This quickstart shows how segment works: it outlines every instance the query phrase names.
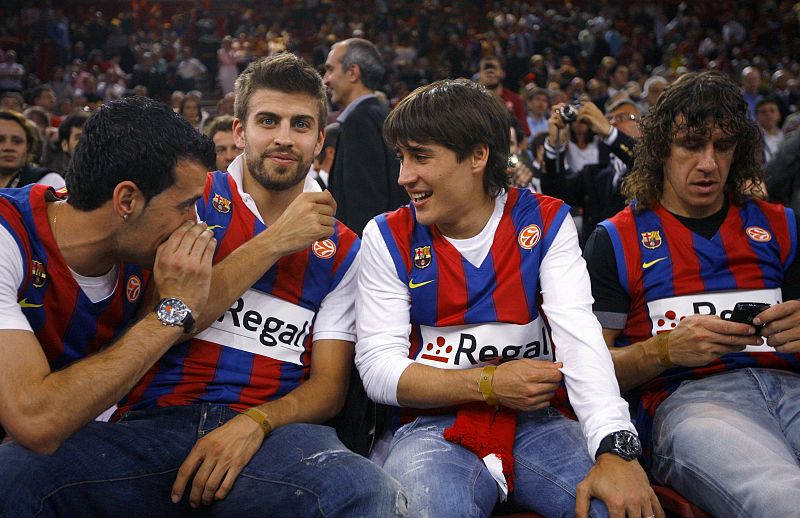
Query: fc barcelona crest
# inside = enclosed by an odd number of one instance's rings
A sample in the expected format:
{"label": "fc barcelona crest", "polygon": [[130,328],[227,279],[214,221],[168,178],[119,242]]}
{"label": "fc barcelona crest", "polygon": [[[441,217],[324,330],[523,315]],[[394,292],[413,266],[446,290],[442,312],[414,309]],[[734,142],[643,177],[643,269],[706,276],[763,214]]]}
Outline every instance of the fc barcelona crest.
{"label": "fc barcelona crest", "polygon": [[660,231],[655,231],[641,232],[641,242],[644,247],[651,250],[660,247],[662,243],[662,239],[660,235]]}
{"label": "fc barcelona crest", "polygon": [[40,261],[33,260],[31,267],[31,274],[33,282],[34,287],[40,288],[44,286],[47,280],[47,276],[43,265]]}
{"label": "fc barcelona crest", "polygon": [[219,194],[215,194],[212,200],[211,204],[214,209],[221,213],[226,213],[230,212],[231,208],[231,201],[225,198]]}
{"label": "fc barcelona crest", "polygon": [[431,246],[424,246],[422,247],[417,247],[414,252],[414,264],[416,268],[423,269],[427,267],[431,264],[432,259],[431,250]]}

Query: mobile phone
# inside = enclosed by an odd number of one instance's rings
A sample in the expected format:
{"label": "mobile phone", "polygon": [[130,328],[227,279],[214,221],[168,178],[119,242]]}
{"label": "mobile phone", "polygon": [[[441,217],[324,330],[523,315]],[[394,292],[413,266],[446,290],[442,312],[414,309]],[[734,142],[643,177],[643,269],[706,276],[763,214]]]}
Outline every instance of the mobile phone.
{"label": "mobile phone", "polygon": [[761,312],[770,307],[770,304],[758,302],[739,302],[736,303],[732,312],[728,319],[728,320],[736,322],[743,323],[756,327],[756,333],[760,334],[763,325],[756,326],[753,323],[753,319]]}

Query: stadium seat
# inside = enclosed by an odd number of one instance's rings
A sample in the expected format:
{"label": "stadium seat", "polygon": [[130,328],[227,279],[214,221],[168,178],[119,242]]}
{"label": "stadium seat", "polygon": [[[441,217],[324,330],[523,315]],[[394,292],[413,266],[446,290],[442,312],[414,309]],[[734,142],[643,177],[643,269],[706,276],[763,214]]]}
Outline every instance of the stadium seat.
{"label": "stadium seat", "polygon": [[711,518],[711,515],[702,510],[687,500],[675,491],[667,487],[655,485],[651,485],[667,516],[676,516],[682,518]]}

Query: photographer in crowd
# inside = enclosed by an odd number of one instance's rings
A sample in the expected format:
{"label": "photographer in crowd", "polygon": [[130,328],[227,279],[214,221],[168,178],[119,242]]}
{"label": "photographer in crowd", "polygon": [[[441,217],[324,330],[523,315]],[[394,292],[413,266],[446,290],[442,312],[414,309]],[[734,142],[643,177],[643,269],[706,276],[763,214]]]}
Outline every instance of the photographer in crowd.
{"label": "photographer in crowd", "polygon": [[[563,199],[573,207],[582,207],[584,211],[580,242],[582,246],[597,224],[624,208],[624,200],[619,192],[620,183],[633,163],[633,150],[639,134],[639,110],[633,101],[626,95],[607,104],[605,117],[595,104],[587,100],[579,104],[560,104],[555,107],[549,120],[549,133],[545,145],[545,170],[540,182],[543,194]],[[587,165],[579,170],[574,169],[563,160],[568,139],[569,124],[579,121],[587,124],[593,133],[602,137],[599,147],[605,149],[598,155],[608,157],[605,161]]]}

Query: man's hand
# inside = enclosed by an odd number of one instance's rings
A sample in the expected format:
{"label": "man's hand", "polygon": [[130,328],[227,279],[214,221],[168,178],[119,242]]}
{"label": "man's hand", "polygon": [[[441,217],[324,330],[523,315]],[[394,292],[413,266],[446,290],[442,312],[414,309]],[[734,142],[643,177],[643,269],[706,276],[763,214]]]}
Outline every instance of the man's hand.
{"label": "man's hand", "polygon": [[696,367],[705,365],[727,353],[742,351],[748,345],[755,345],[761,343],[761,338],[755,335],[755,328],[750,325],[723,320],[716,316],[708,315],[694,315],[684,318],[669,335],[667,344],[670,358],[674,364],[686,367]]}
{"label": "man's hand", "polygon": [[527,188],[530,184],[533,178],[533,172],[519,159],[515,165],[507,169],[512,179],[512,184],[518,187]]}
{"label": "man's hand", "polygon": [[272,244],[281,257],[309,247],[313,242],[331,236],[334,230],[334,216],[336,209],[336,203],[328,190],[323,192],[306,192],[301,194],[293,200],[283,213],[267,230],[270,234]]}
{"label": "man's hand", "polygon": [[646,518],[654,516],[658,518],[664,518],[664,513],[650,485],[646,474],[637,461],[627,461],[611,453],[605,453],[600,456],[583,481],[578,484],[576,494],[576,504],[575,513],[578,518],[588,518],[591,496],[603,501],[606,505],[612,518]]}
{"label": "man's hand", "polygon": [[200,313],[208,300],[211,278],[212,261],[216,243],[212,233],[204,223],[194,223],[186,222],[173,232],[171,236],[157,248],[153,273],[157,291],[160,297],[174,297],[182,299],[195,314]]}
{"label": "man's hand", "polygon": [[553,396],[563,377],[559,369],[564,365],[560,362],[526,359],[521,359],[501,364],[495,371],[492,388],[500,405],[520,411],[530,411],[548,407]]}
{"label": "man's hand", "polygon": [[792,300],[774,305],[760,313],[752,322],[757,325],[766,324],[760,333],[767,338],[767,344],[776,348],[777,352],[788,353],[800,352],[800,301]]}
{"label": "man's hand", "polygon": [[193,477],[189,499],[192,508],[212,504],[214,500],[222,500],[227,496],[240,472],[249,462],[263,443],[264,433],[258,423],[246,416],[240,414],[198,441],[179,469],[177,476],[172,488],[172,501],[176,503],[182,498],[188,481]]}
{"label": "man's hand", "polygon": [[563,103],[553,106],[550,117],[548,120],[548,134],[547,141],[551,147],[555,148],[558,151],[559,146],[563,146],[567,144],[569,140],[569,130],[567,125],[560,116],[560,110],[564,105]]}
{"label": "man's hand", "polygon": [[578,113],[578,120],[587,124],[593,132],[605,139],[611,133],[612,126],[608,121],[603,113],[595,104],[588,100],[583,100]]}

